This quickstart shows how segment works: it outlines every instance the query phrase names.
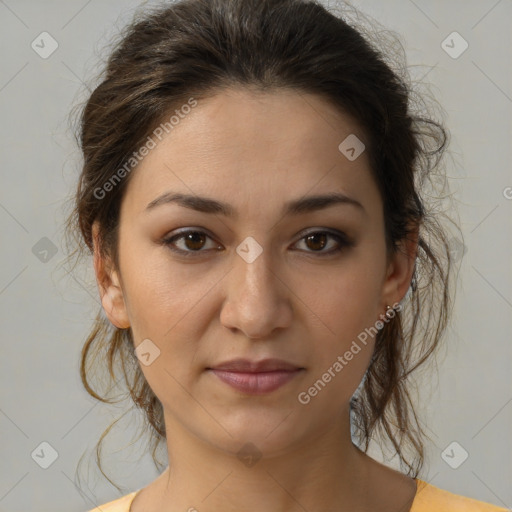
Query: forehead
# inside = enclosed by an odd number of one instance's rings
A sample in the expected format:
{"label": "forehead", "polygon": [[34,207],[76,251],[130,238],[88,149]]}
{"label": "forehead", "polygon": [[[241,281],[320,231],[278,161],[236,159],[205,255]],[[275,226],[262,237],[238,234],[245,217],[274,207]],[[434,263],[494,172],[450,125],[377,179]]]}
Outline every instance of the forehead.
{"label": "forehead", "polygon": [[[319,96],[282,88],[268,93],[242,88],[225,89],[210,97],[198,100],[198,105],[186,115],[165,139],[163,145],[174,142],[184,149],[190,149],[200,157],[203,153],[201,149],[217,149],[216,153],[227,158],[234,154],[250,157],[261,153],[262,148],[266,149],[265,154],[289,160],[296,155],[322,153],[326,149],[337,156],[337,146],[348,134],[355,133],[364,138],[362,131],[354,119],[336,109]],[[304,147],[305,142],[313,143]]]}
{"label": "forehead", "polygon": [[258,196],[261,205],[261,194],[273,201],[278,201],[284,193],[291,196],[336,189],[349,195],[374,193],[367,155],[364,151],[357,159],[350,161],[339,149],[339,144],[351,135],[365,141],[365,135],[357,123],[319,96],[290,90],[278,90],[264,93],[241,88],[224,89],[211,97],[197,100],[197,105],[180,116],[178,123],[159,140],[153,137],[157,145],[140,162],[133,175],[124,200],[128,208],[140,211],[156,196],[168,190],[201,195],[213,195],[228,202],[236,201],[235,189],[240,200]]}

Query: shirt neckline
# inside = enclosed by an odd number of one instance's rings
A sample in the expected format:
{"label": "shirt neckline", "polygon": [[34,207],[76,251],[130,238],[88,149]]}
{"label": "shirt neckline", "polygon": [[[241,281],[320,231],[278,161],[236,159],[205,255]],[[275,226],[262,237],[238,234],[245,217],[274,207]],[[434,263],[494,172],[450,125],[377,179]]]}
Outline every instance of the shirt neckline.
{"label": "shirt neckline", "polygon": [[141,489],[131,492],[131,498],[128,503],[129,506],[128,511],[128,512],[132,512],[132,504],[135,498],[139,493],[142,489],[141,487]]}
{"label": "shirt neckline", "polygon": [[[408,512],[413,512],[414,507],[416,503],[418,494],[428,485],[426,481],[418,478],[414,478],[416,485],[416,491],[410,508]],[[132,512],[131,506],[135,498],[140,492],[143,489],[141,488],[129,494],[128,497],[132,496],[131,497],[128,502],[129,506],[128,512]]]}
{"label": "shirt neckline", "polygon": [[413,499],[411,506],[408,512],[414,512],[414,508],[417,503],[417,498],[420,492],[424,490],[429,484],[425,481],[421,479],[417,478],[413,478],[416,482],[416,492]]}

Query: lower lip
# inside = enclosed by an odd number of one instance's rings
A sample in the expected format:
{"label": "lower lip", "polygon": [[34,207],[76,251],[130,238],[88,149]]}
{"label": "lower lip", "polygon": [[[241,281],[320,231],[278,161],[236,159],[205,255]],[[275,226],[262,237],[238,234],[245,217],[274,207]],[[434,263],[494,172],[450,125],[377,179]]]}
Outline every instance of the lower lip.
{"label": "lower lip", "polygon": [[302,369],[298,369],[293,371],[279,371],[252,373],[248,373],[211,369],[210,369],[219,379],[236,389],[245,393],[258,395],[268,393],[277,389],[285,384],[296,376]]}

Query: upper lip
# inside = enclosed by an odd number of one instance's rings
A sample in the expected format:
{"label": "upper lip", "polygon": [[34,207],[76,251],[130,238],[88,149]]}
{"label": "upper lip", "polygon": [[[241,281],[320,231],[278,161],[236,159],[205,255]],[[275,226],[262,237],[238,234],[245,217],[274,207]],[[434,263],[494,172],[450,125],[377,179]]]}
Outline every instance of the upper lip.
{"label": "upper lip", "polygon": [[294,371],[302,368],[296,365],[283,360],[274,358],[257,361],[250,361],[252,360],[237,358],[239,359],[234,359],[209,368],[210,369],[252,373],[276,371]]}

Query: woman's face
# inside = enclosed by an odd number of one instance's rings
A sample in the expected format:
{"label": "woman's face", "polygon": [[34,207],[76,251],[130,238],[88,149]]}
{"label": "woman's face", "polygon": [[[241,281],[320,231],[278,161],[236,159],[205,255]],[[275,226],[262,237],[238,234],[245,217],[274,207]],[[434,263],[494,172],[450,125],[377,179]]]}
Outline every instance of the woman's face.
{"label": "woman's face", "polygon": [[[117,327],[130,326],[146,380],[164,407],[167,430],[183,429],[212,445],[235,453],[249,441],[268,454],[291,446],[330,427],[341,411],[346,409],[369,364],[375,340],[365,329],[373,329],[387,306],[401,300],[409,285],[412,269],[409,260],[399,255],[386,262],[382,200],[371,176],[366,151],[358,155],[339,144],[350,136],[365,140],[360,128],[317,96],[286,91],[259,94],[243,89],[230,89],[197,103],[147,155],[133,172],[122,203],[119,233],[119,272],[110,273],[111,282],[102,298],[107,315]],[[276,357],[300,368],[279,388],[259,393],[235,389],[210,369],[237,357],[255,361]],[[350,201],[307,201],[311,196],[345,195]],[[158,200],[163,194],[187,196],[183,201]],[[248,375],[249,386],[266,379]],[[103,271],[103,262],[95,257],[97,275]]]}

